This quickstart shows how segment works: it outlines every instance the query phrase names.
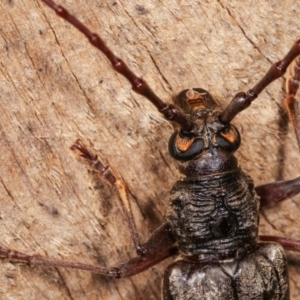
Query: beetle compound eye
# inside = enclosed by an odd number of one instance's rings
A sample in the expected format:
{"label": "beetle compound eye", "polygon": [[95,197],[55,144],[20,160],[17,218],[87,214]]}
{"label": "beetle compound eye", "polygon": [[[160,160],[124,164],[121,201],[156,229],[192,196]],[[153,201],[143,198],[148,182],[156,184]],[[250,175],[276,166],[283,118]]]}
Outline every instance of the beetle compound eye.
{"label": "beetle compound eye", "polygon": [[240,135],[237,129],[233,125],[229,125],[231,126],[227,127],[221,131],[217,134],[217,142],[219,146],[228,151],[232,152],[237,150],[240,145],[241,140]]}
{"label": "beetle compound eye", "polygon": [[181,135],[177,132],[174,132],[171,137],[169,141],[169,151],[172,157],[178,160],[182,160],[184,161],[193,159],[195,157],[203,151],[204,145],[202,139],[193,137],[185,137]]}
{"label": "beetle compound eye", "polygon": [[180,137],[180,135],[177,135],[176,138],[175,142],[177,147],[180,152],[186,152],[191,146],[194,143],[195,139],[196,138],[192,138]]}

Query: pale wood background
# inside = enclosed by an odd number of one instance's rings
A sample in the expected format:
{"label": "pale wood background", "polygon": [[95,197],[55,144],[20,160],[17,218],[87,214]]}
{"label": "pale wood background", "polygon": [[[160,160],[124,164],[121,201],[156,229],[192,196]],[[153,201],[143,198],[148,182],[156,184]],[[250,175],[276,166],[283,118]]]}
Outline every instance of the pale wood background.
{"label": "pale wood background", "polygon": [[[28,253],[37,253],[60,259],[64,258],[110,266],[134,256],[133,248],[114,193],[100,183],[77,161],[69,148],[77,138],[89,141],[127,182],[133,197],[133,206],[140,233],[143,240],[162,222],[168,200],[168,192],[177,177],[176,163],[168,156],[167,145],[172,127],[161,118],[152,105],[132,92],[128,83],[113,71],[105,58],[89,45],[83,36],[60,19],[40,1],[34,0],[19,1],[7,0],[0,3],[0,63],[0,117],[0,191],[1,199],[0,226],[1,244]],[[153,89],[168,102],[180,91],[189,87],[204,87],[225,107],[236,92],[250,89],[263,75],[272,63],[280,59],[300,36],[300,10],[297,1],[282,0],[256,1],[251,0],[187,1],[170,0],[136,1],[60,0],[63,4],[95,31],[99,32],[108,45],[139,75],[146,79]],[[127,279],[115,280],[81,271],[40,268],[1,262],[0,281],[0,299],[160,299],[160,287],[163,271],[170,260],[140,275]],[[251,107],[236,118],[235,123],[241,131],[243,142],[238,154],[242,167],[260,184],[280,179],[290,179],[300,175],[300,160],[295,138],[282,110],[282,100],[284,96],[284,78],[271,85]],[[300,237],[300,196],[273,208],[265,209],[261,217],[261,233]],[[300,299],[300,255],[288,252],[292,300]]]}

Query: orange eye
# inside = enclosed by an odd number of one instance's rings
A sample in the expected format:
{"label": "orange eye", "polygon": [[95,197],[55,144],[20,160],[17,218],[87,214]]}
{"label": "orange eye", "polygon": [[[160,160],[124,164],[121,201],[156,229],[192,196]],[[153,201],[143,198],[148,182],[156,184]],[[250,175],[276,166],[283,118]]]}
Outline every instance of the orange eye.
{"label": "orange eye", "polygon": [[186,137],[182,136],[179,132],[174,132],[170,138],[169,143],[169,152],[173,158],[174,158],[181,161],[185,161],[193,159],[203,151],[204,145],[202,139],[198,137]]}
{"label": "orange eye", "polygon": [[217,136],[217,142],[219,146],[228,151],[232,152],[238,149],[239,146],[241,141],[239,132],[237,130],[233,125],[230,125],[226,130],[222,131],[219,132]]}
{"label": "orange eye", "polygon": [[234,129],[231,127],[228,131],[224,132],[220,132],[220,133],[229,143],[234,144],[236,141],[238,137],[237,134],[237,132],[231,129]]}
{"label": "orange eye", "polygon": [[179,135],[176,136],[176,140],[175,142],[177,147],[179,151],[184,152],[185,152],[190,148],[194,141],[194,138],[188,138],[182,137]]}

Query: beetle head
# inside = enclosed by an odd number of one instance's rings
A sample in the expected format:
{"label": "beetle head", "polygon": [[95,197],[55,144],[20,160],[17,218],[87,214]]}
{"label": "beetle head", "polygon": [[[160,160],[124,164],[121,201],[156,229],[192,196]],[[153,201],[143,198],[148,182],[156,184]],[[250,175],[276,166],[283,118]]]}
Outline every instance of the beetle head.
{"label": "beetle head", "polygon": [[188,132],[178,128],[172,135],[169,142],[169,151],[173,158],[182,162],[184,167],[183,172],[191,176],[191,172],[196,175],[210,174],[213,172],[221,172],[228,171],[237,167],[237,162],[232,153],[237,150],[240,144],[240,135],[236,127],[229,123],[224,125],[219,119],[221,111],[212,97],[205,89],[196,88],[181,91],[175,101],[176,105],[180,106],[183,111],[191,121],[193,127]]}

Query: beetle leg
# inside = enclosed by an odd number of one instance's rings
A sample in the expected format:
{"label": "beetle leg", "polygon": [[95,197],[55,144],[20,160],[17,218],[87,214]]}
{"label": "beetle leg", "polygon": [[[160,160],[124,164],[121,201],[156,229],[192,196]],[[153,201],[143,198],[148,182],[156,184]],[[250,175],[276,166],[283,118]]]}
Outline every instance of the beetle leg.
{"label": "beetle leg", "polygon": [[138,234],[135,221],[133,215],[131,206],[128,195],[128,189],[126,183],[122,180],[117,178],[109,165],[105,165],[99,160],[98,156],[89,149],[78,139],[75,143],[70,149],[77,151],[78,154],[81,160],[85,163],[94,171],[98,174],[101,179],[117,190],[122,208],[125,216],[137,254],[143,258],[145,251],[141,245]]}
{"label": "beetle leg", "polygon": [[[255,188],[256,192],[261,197],[260,203],[261,207],[274,204],[285,200],[300,193],[300,177],[287,181],[280,181],[272,183],[259,186]],[[294,61],[291,66],[292,71],[286,82],[286,88],[288,95],[284,101],[284,104],[288,112],[291,121],[294,127],[299,149],[300,151],[300,120],[298,104],[295,97],[299,88],[300,76],[300,55]]]}
{"label": "beetle leg", "polygon": [[256,193],[260,196],[260,207],[262,207],[275,204],[282,201],[286,200],[300,193],[300,177],[291,180],[285,181],[278,181],[256,187],[255,188]]}
{"label": "beetle leg", "polygon": [[156,229],[148,241],[142,245],[146,253],[143,258],[139,256],[117,266],[109,268],[105,268],[98,265],[86,264],[74,261],[60,260],[56,260],[37,255],[29,255],[0,246],[0,258],[5,259],[11,262],[25,263],[31,266],[47,266],[68,268],[84,270],[103,275],[118,278],[131,276],[139,273],[145,270],[170,256],[178,254],[178,247],[173,245],[175,241],[169,224],[165,223]]}
{"label": "beetle leg", "polygon": [[276,242],[282,245],[284,249],[293,251],[300,252],[300,240],[290,238],[274,236],[259,236],[259,240],[262,241],[266,241],[270,242],[271,241]]}
{"label": "beetle leg", "polygon": [[289,117],[293,125],[297,140],[299,149],[300,151],[300,124],[299,109],[298,104],[295,97],[299,88],[300,76],[300,57],[298,57],[293,63],[291,67],[291,76],[288,77],[286,83],[286,88],[288,95],[284,101],[284,104],[288,112]]}

